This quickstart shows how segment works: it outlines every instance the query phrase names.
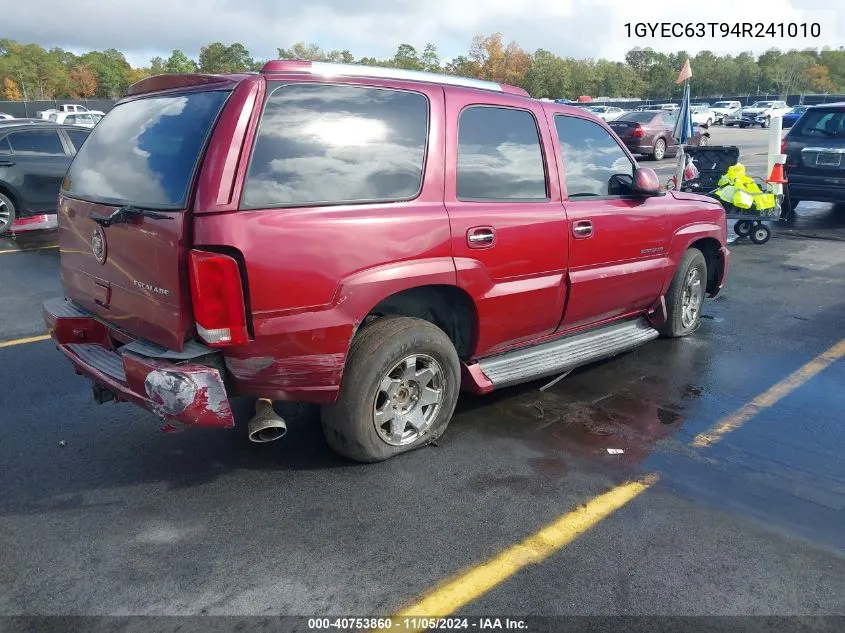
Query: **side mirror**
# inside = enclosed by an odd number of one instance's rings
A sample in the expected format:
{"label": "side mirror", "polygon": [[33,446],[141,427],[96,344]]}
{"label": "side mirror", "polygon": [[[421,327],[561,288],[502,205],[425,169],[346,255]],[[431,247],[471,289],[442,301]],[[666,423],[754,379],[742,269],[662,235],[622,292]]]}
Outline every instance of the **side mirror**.
{"label": "side mirror", "polygon": [[655,171],[650,168],[639,168],[634,172],[633,194],[646,197],[662,195],[659,178]]}

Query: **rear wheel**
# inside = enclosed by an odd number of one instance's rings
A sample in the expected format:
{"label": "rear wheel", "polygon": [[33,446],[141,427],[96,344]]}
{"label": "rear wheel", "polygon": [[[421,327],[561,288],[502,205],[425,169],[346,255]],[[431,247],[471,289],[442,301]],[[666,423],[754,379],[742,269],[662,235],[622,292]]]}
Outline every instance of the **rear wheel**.
{"label": "rear wheel", "polygon": [[11,199],[3,193],[0,193],[0,235],[7,233],[10,229],[16,218],[16,209]]}
{"label": "rear wheel", "polygon": [[357,334],[351,346],[339,395],[335,403],[323,408],[322,421],[324,435],[329,445],[339,454],[359,462],[377,462],[431,443],[444,432],[452,416],[458,397],[460,381],[460,367],[457,352],[444,332],[429,322],[415,318],[390,316],[380,318]]}
{"label": "rear wheel", "polygon": [[652,154],[652,158],[657,161],[661,160],[665,157],[666,149],[666,142],[662,139],[656,139],[654,147]]}
{"label": "rear wheel", "polygon": [[700,146],[704,147],[709,145],[709,137],[707,136],[702,135],[699,140],[699,146]]}
{"label": "rear wheel", "polygon": [[684,255],[679,264],[666,296],[667,320],[660,331],[663,336],[673,338],[686,336],[692,333],[699,327],[703,303],[705,296],[707,277],[707,265],[703,254],[697,248],[690,248]]}

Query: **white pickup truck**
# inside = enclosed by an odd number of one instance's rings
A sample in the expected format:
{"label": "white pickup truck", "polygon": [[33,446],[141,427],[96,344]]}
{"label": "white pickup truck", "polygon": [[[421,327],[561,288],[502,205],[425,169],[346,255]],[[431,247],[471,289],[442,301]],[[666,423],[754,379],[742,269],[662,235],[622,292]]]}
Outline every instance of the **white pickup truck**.
{"label": "white pickup truck", "polygon": [[95,114],[103,116],[104,112],[96,110],[90,110],[84,106],[76,104],[63,104],[54,109],[50,109],[37,112],[36,116],[42,119],[49,120],[51,115],[63,113],[68,114],[76,114],[80,113]]}

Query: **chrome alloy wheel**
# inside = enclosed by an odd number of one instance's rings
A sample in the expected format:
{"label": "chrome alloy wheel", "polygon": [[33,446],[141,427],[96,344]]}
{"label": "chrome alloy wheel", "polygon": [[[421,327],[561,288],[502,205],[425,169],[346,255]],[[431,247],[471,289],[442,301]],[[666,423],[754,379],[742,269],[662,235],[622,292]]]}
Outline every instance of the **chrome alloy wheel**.
{"label": "chrome alloy wheel", "polygon": [[681,306],[682,310],[681,317],[683,328],[690,328],[695,324],[699,314],[703,300],[703,292],[701,276],[698,268],[693,267],[687,274],[683,289]]}
{"label": "chrome alloy wheel", "polygon": [[382,440],[391,446],[403,446],[415,442],[430,428],[437,416],[445,397],[446,380],[443,370],[438,362],[430,356],[423,354],[413,354],[401,360],[386,374],[379,385],[374,404],[373,421],[377,433]]}
{"label": "chrome alloy wheel", "polygon": [[9,227],[11,223],[12,215],[11,210],[7,204],[4,200],[0,199],[0,234],[4,233]]}

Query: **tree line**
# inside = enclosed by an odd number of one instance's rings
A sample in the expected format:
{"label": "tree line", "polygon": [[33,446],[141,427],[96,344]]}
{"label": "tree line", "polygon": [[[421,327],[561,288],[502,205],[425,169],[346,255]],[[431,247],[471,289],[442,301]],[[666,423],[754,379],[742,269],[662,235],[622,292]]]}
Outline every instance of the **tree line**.
{"label": "tree line", "polygon": [[[474,37],[466,54],[443,61],[435,44],[427,43],[421,51],[409,44],[401,44],[392,58],[355,57],[349,50],[325,50],[316,44],[302,42],[277,50],[278,58],[355,63],[437,72],[490,80],[524,87],[535,98],[576,98],[581,95],[654,99],[679,97],[681,88],[674,83],[679,70],[688,57],[694,70],[690,88],[695,97],[744,94],[845,93],[845,48],[780,51],[774,48],[758,56],[747,52],[720,56],[706,50],[692,56],[683,51],[666,54],[647,48],[634,48],[627,53],[624,61],[562,57],[543,48],[530,52],[515,42],[506,43],[501,33]],[[118,49],[91,51],[80,55],[58,48],[47,48],[0,38],[0,98],[8,100],[43,100],[67,98],[119,98],[130,84],[152,75],[164,73],[221,73],[259,70],[265,61],[253,57],[243,44],[214,42],[202,47],[195,60],[177,48],[167,57],[153,57],[147,67],[133,68]]]}

